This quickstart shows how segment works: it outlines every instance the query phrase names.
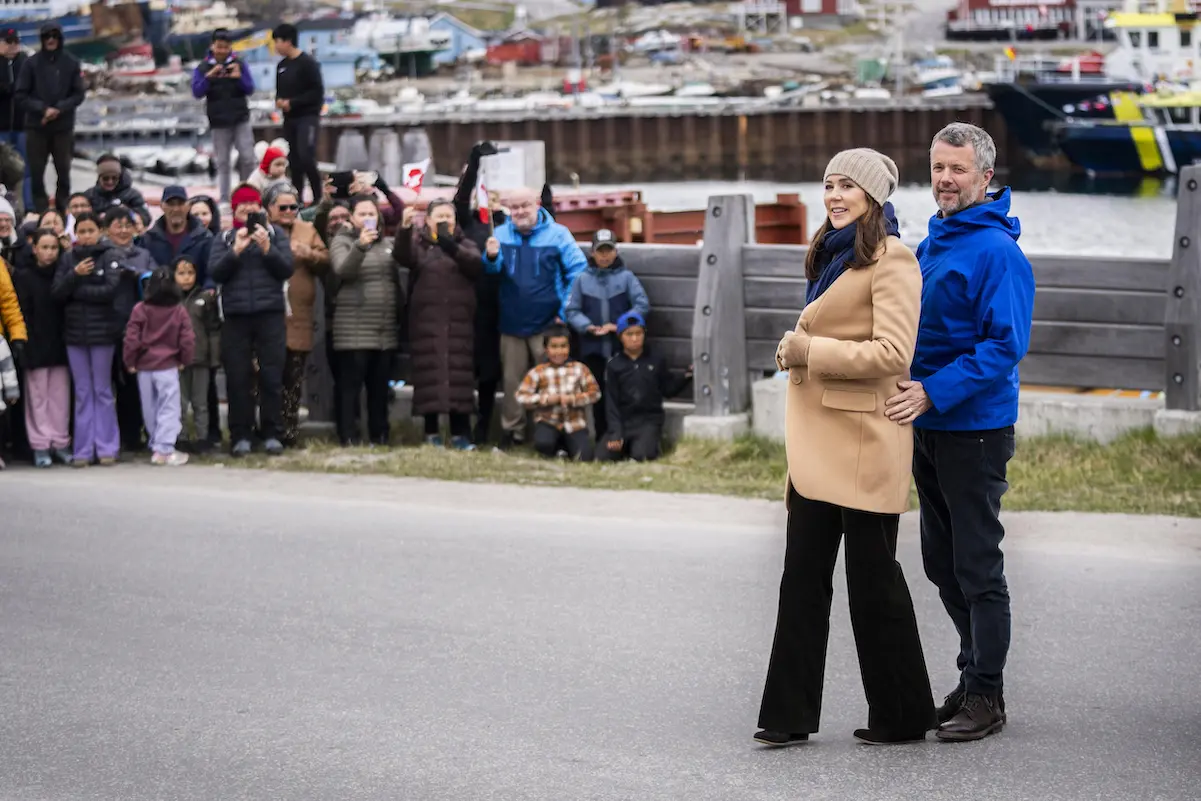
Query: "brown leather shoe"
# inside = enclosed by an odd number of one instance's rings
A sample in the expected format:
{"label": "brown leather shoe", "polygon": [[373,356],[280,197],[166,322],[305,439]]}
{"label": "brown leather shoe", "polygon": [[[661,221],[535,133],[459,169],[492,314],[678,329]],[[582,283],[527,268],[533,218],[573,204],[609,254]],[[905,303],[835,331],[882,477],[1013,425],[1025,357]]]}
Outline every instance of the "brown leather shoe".
{"label": "brown leather shoe", "polygon": [[960,711],[940,726],[936,733],[938,739],[946,741],[971,741],[978,740],[1001,731],[1005,724],[1005,718],[1001,710],[998,696],[967,693]]}

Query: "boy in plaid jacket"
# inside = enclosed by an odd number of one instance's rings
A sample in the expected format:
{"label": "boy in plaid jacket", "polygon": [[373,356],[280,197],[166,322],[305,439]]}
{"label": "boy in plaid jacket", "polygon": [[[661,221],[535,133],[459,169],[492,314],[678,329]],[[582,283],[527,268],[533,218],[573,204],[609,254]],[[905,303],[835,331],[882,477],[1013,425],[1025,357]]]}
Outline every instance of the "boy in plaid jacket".
{"label": "boy in plaid jacket", "polygon": [[591,462],[594,454],[585,412],[587,406],[597,403],[601,395],[597,380],[584,364],[570,359],[569,333],[565,326],[557,325],[547,329],[543,338],[547,361],[535,367],[526,374],[515,396],[521,406],[534,412],[535,425],[534,444],[537,451],[544,456],[553,458],[562,449],[572,458]]}

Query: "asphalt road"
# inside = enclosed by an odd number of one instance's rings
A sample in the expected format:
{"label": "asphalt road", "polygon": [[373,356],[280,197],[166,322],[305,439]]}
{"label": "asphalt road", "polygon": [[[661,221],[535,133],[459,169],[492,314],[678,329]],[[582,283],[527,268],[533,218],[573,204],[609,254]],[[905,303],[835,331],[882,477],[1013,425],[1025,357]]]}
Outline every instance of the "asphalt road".
{"label": "asphalt road", "polygon": [[[766,502],[252,472],[189,467],[177,471],[131,466],[105,470],[0,473],[0,798],[20,800],[323,799],[906,799],[1198,799],[1201,790],[1201,521],[1044,515],[1010,516],[1009,571],[1015,602],[1014,648],[1007,676],[1008,730],[982,743],[867,748],[849,736],[867,718],[840,579],[835,604],[823,729],[807,747],[772,751],[751,743],[772,631],[783,541],[782,508]],[[954,632],[921,570],[912,516],[905,519],[902,551],[939,697],[954,683]]]}

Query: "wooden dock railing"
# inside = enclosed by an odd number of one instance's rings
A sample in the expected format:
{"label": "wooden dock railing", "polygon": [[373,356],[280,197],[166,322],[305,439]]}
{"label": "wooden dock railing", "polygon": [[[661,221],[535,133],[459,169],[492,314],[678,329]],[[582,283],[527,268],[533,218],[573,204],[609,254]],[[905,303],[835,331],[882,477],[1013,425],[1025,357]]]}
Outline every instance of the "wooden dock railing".
{"label": "wooden dock railing", "polygon": [[[1201,411],[1201,166],[1185,168],[1181,178],[1173,259],[1160,259],[1029,254],[1037,284],[1031,345],[1020,367],[1022,383],[1057,387],[1165,391],[1167,409]],[[805,301],[804,246],[755,244],[754,240],[754,201],[750,194],[716,196],[708,199],[703,245],[621,245],[622,260],[641,280],[653,305],[648,321],[649,339],[675,369],[694,365],[696,414],[717,417],[739,414],[749,410],[751,382],[775,372],[774,351],[783,332],[793,327]],[[320,389],[327,376],[311,367],[310,419],[323,419],[329,395]]]}

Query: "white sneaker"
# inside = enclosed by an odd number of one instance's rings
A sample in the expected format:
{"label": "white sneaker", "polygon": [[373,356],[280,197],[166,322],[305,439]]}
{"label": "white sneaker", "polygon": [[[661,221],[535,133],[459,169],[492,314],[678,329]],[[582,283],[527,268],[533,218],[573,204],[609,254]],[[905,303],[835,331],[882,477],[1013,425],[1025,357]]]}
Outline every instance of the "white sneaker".
{"label": "white sneaker", "polygon": [[160,466],[169,466],[173,467],[180,466],[187,464],[189,458],[187,454],[177,451],[168,454],[154,453],[151,459],[152,464]]}

